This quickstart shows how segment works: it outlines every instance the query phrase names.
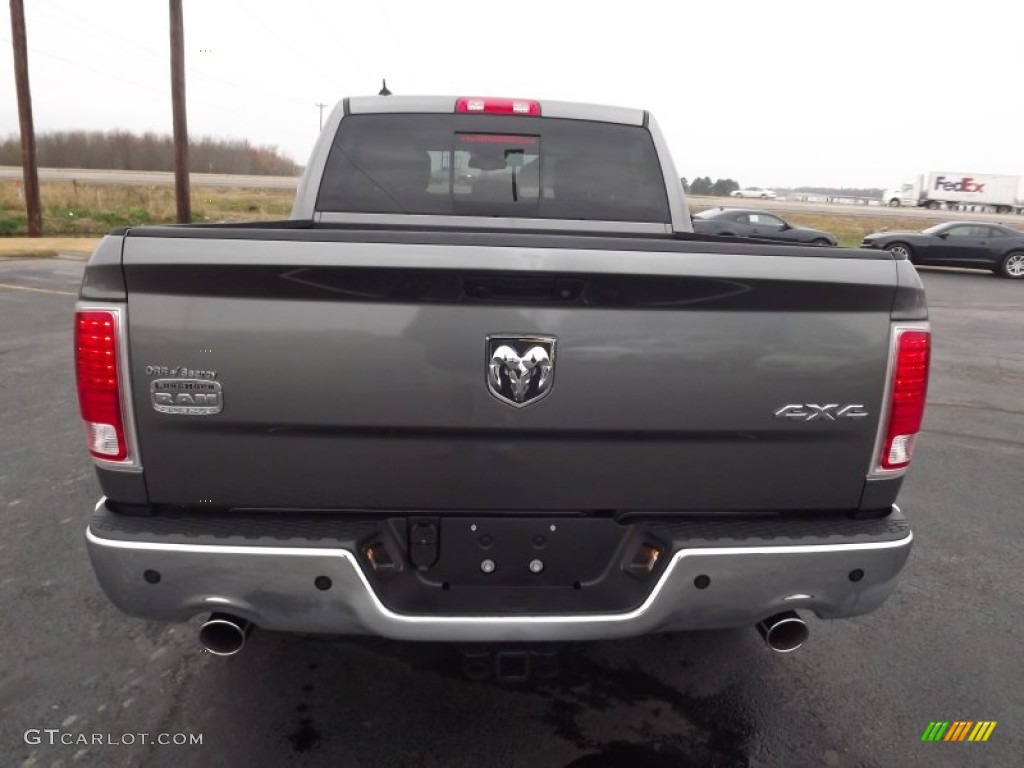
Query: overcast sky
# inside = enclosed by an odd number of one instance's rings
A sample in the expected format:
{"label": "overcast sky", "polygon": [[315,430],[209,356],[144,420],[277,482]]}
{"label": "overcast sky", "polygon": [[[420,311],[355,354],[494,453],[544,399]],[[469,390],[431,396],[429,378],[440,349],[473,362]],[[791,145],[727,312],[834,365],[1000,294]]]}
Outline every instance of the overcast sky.
{"label": "overcast sky", "polygon": [[[650,109],[660,121],[682,176],[732,177],[745,185],[891,186],[909,174],[937,170],[1024,174],[1022,68],[1023,3],[875,0],[629,2],[380,0],[356,3],[325,0],[184,0],[189,133],[241,138],[276,146],[304,164],[318,130],[318,101],[333,104],[344,96],[377,92],[382,75],[395,93],[514,96],[608,103]],[[36,131],[78,128],[170,132],[168,3],[164,0],[25,0]],[[18,122],[11,53],[0,56],[0,135],[18,132]],[[10,25],[0,24],[1,44],[10,50]]]}

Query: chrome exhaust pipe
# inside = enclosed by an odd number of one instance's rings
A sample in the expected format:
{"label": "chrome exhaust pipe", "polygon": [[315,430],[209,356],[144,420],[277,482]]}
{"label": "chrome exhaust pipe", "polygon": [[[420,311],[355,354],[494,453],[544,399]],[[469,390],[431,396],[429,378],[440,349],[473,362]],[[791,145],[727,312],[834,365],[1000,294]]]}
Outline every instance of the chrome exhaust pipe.
{"label": "chrome exhaust pipe", "polygon": [[804,644],[809,635],[809,630],[805,622],[793,611],[787,611],[770,617],[758,623],[756,627],[767,646],[774,651],[780,653],[788,653],[796,650]]}
{"label": "chrome exhaust pipe", "polygon": [[230,656],[239,652],[242,648],[253,627],[251,622],[227,614],[213,613],[201,627],[199,633],[199,641],[205,650],[211,653],[222,656]]}

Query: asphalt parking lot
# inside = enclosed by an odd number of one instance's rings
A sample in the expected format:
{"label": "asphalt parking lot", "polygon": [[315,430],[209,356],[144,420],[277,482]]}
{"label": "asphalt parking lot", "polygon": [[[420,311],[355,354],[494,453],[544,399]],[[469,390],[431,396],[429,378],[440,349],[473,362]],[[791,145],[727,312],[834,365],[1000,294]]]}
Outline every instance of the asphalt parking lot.
{"label": "asphalt parking lot", "polygon": [[[481,766],[1009,766],[1022,764],[1024,730],[1024,284],[964,271],[922,271],[932,307],[935,353],[925,433],[900,501],[915,527],[915,547],[898,593],[876,614],[835,623],[810,619],[811,639],[801,651],[781,657],[766,650],[753,630],[650,637],[569,649],[559,678],[512,686],[464,680],[453,652],[443,647],[255,633],[243,653],[224,660],[199,651],[196,624],[169,626],[126,618],[108,603],[95,582],[85,552],[83,530],[99,492],[83,443],[74,394],[69,317],[83,264],[59,260],[0,260],[0,681],[0,766],[180,766],[184,765]],[[202,734],[202,746],[83,744],[25,743],[29,728],[77,734]],[[920,743],[923,730],[933,720],[998,720],[988,743]]]}

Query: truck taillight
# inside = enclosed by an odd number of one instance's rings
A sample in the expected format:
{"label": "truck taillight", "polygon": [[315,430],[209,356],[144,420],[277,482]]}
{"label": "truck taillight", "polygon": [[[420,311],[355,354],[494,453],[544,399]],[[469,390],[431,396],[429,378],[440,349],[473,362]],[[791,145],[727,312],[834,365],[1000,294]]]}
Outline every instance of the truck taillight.
{"label": "truck taillight", "polygon": [[77,386],[81,416],[85,423],[89,452],[97,459],[119,462],[129,459],[129,449],[124,425],[120,383],[119,336],[122,331],[119,311],[112,309],[76,309],[74,339]]}
{"label": "truck taillight", "polygon": [[538,116],[542,114],[539,102],[530,100],[497,98],[466,97],[457,99],[455,113],[471,113],[517,115]]}
{"label": "truck taillight", "polygon": [[924,413],[927,390],[930,360],[930,331],[916,328],[897,328],[894,346],[887,418],[879,453],[877,466],[879,470],[898,470],[906,468],[912,460],[916,438],[920,430]]}

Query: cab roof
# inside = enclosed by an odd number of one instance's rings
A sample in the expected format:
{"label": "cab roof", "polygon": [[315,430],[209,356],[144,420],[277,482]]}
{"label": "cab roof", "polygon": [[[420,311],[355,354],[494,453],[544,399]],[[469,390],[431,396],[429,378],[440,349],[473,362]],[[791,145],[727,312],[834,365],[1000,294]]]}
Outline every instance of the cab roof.
{"label": "cab roof", "polygon": [[[466,96],[377,96],[350,97],[342,102],[347,114],[402,113],[455,113],[457,102]],[[647,112],[639,109],[552,100],[527,100],[540,105],[540,113],[542,117],[585,120],[643,126],[648,120]]]}

